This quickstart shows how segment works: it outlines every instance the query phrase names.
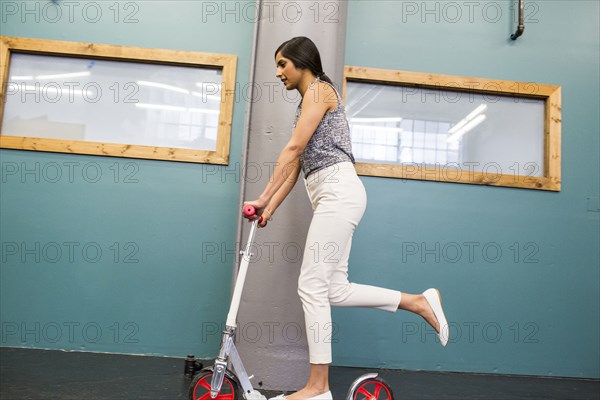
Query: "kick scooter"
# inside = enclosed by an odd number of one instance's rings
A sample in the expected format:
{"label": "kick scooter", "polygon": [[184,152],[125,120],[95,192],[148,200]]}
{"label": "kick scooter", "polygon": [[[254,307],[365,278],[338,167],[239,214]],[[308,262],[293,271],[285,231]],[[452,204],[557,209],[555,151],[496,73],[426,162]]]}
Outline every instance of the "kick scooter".
{"label": "kick scooter", "polygon": [[[250,380],[254,376],[248,376],[234,342],[234,338],[237,326],[236,321],[245,280],[250,260],[252,255],[250,250],[259,224],[262,218],[253,220],[245,250],[241,251],[242,258],[240,264],[225,328],[222,339],[219,354],[213,366],[201,369],[191,382],[189,389],[189,400],[208,400],[212,399],[221,400],[267,400],[265,396],[253,388]],[[347,394],[346,400],[393,400],[391,389],[387,384],[374,373],[364,375],[355,380]],[[244,215],[251,217],[255,215],[256,211],[254,207],[249,205],[243,209]]]}

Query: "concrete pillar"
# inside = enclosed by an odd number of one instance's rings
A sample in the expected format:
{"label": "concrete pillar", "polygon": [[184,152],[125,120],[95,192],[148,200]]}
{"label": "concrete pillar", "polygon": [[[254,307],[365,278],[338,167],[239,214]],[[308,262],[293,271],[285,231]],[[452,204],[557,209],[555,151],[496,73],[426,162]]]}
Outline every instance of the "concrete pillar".
{"label": "concrete pillar", "polygon": [[[237,341],[239,350],[248,373],[254,375],[253,385],[258,388],[278,390],[298,390],[306,383],[309,370],[306,332],[303,312],[297,292],[297,284],[306,234],[312,212],[301,175],[297,184],[266,229],[258,230],[254,260],[250,265],[239,313]],[[255,51],[253,100],[249,107],[247,150],[245,157],[246,176],[242,184],[242,197],[251,201],[261,193],[268,181],[280,152],[291,136],[294,113],[301,99],[298,91],[288,92],[276,76],[274,52],[281,43],[295,36],[307,36],[314,41],[320,51],[325,73],[333,80],[338,89],[342,88],[347,6],[345,1],[258,1],[257,6],[262,13],[257,23]],[[241,244],[245,244],[249,230],[249,223],[242,223],[238,231]]]}

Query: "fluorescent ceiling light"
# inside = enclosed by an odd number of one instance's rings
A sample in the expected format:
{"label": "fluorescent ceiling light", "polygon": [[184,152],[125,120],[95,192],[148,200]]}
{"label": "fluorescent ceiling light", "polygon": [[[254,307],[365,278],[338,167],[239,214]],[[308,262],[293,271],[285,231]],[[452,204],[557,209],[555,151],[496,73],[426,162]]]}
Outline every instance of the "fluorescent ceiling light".
{"label": "fluorescent ceiling light", "polygon": [[203,113],[210,114],[219,114],[220,112],[220,110],[201,109],[197,108],[189,108],[188,111],[191,112]]}
{"label": "fluorescent ceiling light", "polygon": [[204,94],[200,92],[194,91],[189,92],[189,90],[174,86],[155,82],[145,81],[139,81],[136,83],[141,86],[154,87],[177,92],[185,94],[190,94],[197,97],[200,97],[204,99],[220,101],[221,97],[216,95],[208,94]]}
{"label": "fluorescent ceiling light", "polygon": [[55,79],[78,77],[90,76],[92,74],[88,71],[84,71],[86,72],[70,73],[59,74],[49,75],[39,75],[35,77],[36,80]]}
{"label": "fluorescent ceiling light", "polygon": [[168,90],[177,92],[185,94],[190,94],[189,90],[170,85],[155,82],[145,81],[137,81],[136,83],[141,86],[153,87]]}
{"label": "fluorescent ceiling light", "polygon": [[452,135],[453,134],[457,131],[459,130],[472,120],[478,115],[483,113],[487,108],[487,104],[482,104],[479,106],[464,118],[451,128],[448,132],[448,133]]}
{"label": "fluorescent ceiling light", "polygon": [[136,103],[135,106],[139,108],[156,109],[174,111],[186,111],[186,107],[173,106],[157,104],[141,103]]}
{"label": "fluorescent ceiling light", "polygon": [[11,79],[11,81],[24,80],[32,80],[35,78],[32,76],[13,76],[9,79]]}
{"label": "fluorescent ceiling light", "polygon": [[219,114],[219,110],[204,109],[196,108],[189,108],[178,106],[173,106],[160,104],[140,103],[136,103],[135,106],[139,108],[153,109],[162,110],[184,112],[190,112],[212,114]]}
{"label": "fluorescent ceiling light", "polygon": [[450,137],[447,138],[447,142],[453,142],[457,141],[468,132],[475,128],[477,126],[486,119],[486,114],[481,114],[483,115],[479,115],[466,124],[461,128],[453,133]]}

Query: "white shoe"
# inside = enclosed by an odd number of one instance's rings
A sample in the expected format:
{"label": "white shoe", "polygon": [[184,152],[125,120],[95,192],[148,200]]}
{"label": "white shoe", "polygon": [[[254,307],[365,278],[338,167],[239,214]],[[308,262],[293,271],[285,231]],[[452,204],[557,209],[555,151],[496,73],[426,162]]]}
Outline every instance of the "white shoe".
{"label": "white shoe", "polygon": [[[328,392],[306,399],[304,400],[333,400],[332,394],[329,390]],[[285,400],[288,398],[283,394],[280,395],[269,399],[270,400]]]}
{"label": "white shoe", "polygon": [[306,400],[333,400],[332,394],[331,391],[329,391],[327,392],[322,394],[308,399]]}
{"label": "white shoe", "polygon": [[446,346],[449,339],[449,326],[444,313],[441,303],[441,296],[438,290],[433,288],[431,288],[422,293],[431,307],[438,322],[440,327],[440,330],[438,334],[442,346]]}

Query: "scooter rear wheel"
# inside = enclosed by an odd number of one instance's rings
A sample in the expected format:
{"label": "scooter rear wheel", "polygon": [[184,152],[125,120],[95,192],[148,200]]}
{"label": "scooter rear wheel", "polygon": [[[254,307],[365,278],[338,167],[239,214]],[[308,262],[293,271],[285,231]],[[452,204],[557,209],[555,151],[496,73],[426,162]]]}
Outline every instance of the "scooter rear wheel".
{"label": "scooter rear wheel", "polygon": [[[210,372],[202,372],[197,375],[196,376],[190,385],[189,392],[189,400],[212,400],[210,395],[211,383],[213,373],[209,371]],[[242,397],[237,383],[226,376],[225,375],[221,389],[215,400],[241,400]]]}
{"label": "scooter rear wheel", "polygon": [[371,378],[365,380],[358,385],[352,396],[352,400],[393,400],[392,390],[386,382],[379,378]]}

